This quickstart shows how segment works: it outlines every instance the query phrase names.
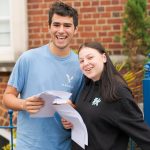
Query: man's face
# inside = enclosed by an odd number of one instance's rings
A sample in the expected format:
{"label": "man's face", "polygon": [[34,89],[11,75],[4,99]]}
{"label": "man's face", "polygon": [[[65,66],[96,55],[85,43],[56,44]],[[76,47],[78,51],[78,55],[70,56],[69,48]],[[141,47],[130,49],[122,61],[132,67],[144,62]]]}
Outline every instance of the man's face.
{"label": "man's face", "polygon": [[55,14],[54,14],[52,18],[52,22],[49,28],[50,33],[52,42],[54,46],[58,49],[63,50],[67,48],[69,48],[70,43],[73,37],[76,33],[77,31],[77,27],[75,30],[75,27],[73,23],[73,18],[68,16],[62,16]]}

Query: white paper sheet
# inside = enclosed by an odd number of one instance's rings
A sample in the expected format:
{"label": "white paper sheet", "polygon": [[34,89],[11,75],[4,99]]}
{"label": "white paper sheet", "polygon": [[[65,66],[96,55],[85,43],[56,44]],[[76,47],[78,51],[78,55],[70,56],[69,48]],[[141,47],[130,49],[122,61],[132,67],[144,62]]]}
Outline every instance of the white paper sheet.
{"label": "white paper sheet", "polygon": [[32,117],[52,117],[54,115],[55,111],[55,110],[52,104],[55,99],[62,101],[61,100],[63,100],[63,101],[69,99],[71,95],[71,93],[62,91],[45,91],[45,92],[35,95],[36,96],[42,98],[44,101],[44,105],[37,113],[29,115]]}
{"label": "white paper sheet", "polygon": [[73,124],[73,127],[71,133],[71,137],[73,141],[74,141],[84,149],[85,149],[85,145],[88,145],[88,136],[87,129],[83,121],[83,120],[78,112],[72,107],[68,104],[55,104],[54,107],[56,111],[60,114],[60,116],[64,118]]}
{"label": "white paper sheet", "polygon": [[45,101],[44,106],[36,113],[29,116],[34,117],[53,117],[55,112],[58,112],[60,116],[61,116],[72,123],[73,125],[73,127],[71,133],[71,138],[84,149],[85,149],[85,145],[88,145],[88,134],[87,129],[83,121],[83,120],[78,112],[71,106],[67,103],[65,102],[70,98],[71,94],[72,93],[60,91],[48,91],[35,95],[36,96],[41,98]]}

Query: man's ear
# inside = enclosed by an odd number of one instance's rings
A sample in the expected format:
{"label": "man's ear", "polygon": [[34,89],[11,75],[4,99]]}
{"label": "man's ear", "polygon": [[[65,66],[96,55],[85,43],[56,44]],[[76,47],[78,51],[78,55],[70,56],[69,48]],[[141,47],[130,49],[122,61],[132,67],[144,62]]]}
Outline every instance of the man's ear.
{"label": "man's ear", "polygon": [[78,26],[75,27],[74,35],[76,35],[78,31]]}

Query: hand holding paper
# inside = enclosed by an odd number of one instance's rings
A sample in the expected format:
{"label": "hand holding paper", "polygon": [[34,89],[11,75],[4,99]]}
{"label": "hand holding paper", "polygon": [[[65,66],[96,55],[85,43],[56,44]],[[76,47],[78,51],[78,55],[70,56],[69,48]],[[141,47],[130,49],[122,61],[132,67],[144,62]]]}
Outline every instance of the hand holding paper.
{"label": "hand holding paper", "polygon": [[44,102],[44,106],[36,113],[29,115],[32,117],[53,117],[53,116],[56,111],[53,106],[53,104],[52,106],[54,100],[59,98],[60,102],[61,100],[63,104],[64,102],[65,101],[70,98],[71,94],[72,93],[61,91],[46,91],[37,95],[34,96],[41,98]]}
{"label": "hand holding paper", "polygon": [[[73,127],[71,133],[71,138],[84,149],[85,149],[85,145],[88,145],[88,136],[87,129],[80,115],[74,108],[69,105],[70,104],[64,103],[66,104],[54,104],[54,107],[56,111],[60,114],[60,116],[64,118],[73,124]],[[80,135],[80,139],[79,137]]]}
{"label": "hand holding paper", "polygon": [[71,105],[67,103],[67,100],[70,98],[71,94],[71,93],[60,91],[48,91],[41,93],[35,96],[42,98],[44,101],[44,105],[37,113],[29,115],[32,117],[53,117],[55,112],[58,112],[60,116],[64,118],[73,124],[73,127],[71,133],[71,138],[84,149],[85,149],[85,145],[88,145],[88,136],[87,129],[80,115]]}
{"label": "hand holding paper", "polygon": [[22,110],[24,110],[31,114],[38,112],[44,105],[44,102],[41,98],[33,96],[31,97],[30,97],[25,100],[21,101]]}

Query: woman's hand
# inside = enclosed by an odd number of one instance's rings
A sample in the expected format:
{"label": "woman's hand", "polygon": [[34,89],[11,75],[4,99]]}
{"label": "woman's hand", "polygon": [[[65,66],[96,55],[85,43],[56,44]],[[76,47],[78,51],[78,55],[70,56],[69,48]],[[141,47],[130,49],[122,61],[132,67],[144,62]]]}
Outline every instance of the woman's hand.
{"label": "woman's hand", "polygon": [[69,104],[74,108],[76,108],[75,104],[73,104],[71,100],[67,100],[68,105]]}
{"label": "woman's hand", "polygon": [[71,129],[73,127],[72,123],[63,118],[62,117],[61,121],[63,125],[64,128],[67,129]]}

